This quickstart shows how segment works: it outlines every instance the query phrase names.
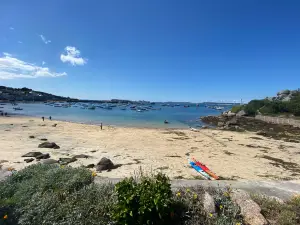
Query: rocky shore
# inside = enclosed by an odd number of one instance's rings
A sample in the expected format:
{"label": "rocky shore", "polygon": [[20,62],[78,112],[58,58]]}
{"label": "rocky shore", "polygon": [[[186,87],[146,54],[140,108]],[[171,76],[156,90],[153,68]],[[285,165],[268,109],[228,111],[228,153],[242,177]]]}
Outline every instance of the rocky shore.
{"label": "rocky shore", "polygon": [[237,114],[233,113],[229,111],[222,114],[218,116],[205,116],[200,119],[205,123],[212,125],[216,127],[216,129],[242,132],[245,131],[256,132],[257,135],[259,135],[279,140],[283,140],[289,142],[300,143],[300,128],[289,125],[275,124],[269,123],[256,119],[253,117],[249,117],[245,116],[244,111]]}

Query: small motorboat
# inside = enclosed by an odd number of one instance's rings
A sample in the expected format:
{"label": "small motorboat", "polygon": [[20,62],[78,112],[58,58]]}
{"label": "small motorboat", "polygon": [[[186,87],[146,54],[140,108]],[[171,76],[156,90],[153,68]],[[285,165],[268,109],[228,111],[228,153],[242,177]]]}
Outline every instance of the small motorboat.
{"label": "small motorboat", "polygon": [[18,107],[16,107],[12,109],[16,110],[23,110],[23,108]]}

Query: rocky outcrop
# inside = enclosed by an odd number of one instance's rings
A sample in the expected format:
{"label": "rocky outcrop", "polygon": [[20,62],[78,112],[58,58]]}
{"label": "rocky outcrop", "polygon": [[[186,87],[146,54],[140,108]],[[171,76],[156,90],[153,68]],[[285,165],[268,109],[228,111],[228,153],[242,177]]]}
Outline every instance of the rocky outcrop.
{"label": "rocky outcrop", "polygon": [[239,206],[241,210],[241,214],[243,217],[244,221],[246,225],[266,225],[270,224],[266,220],[261,213],[261,209],[258,204],[253,201],[248,193],[244,191],[240,190],[233,190],[230,195],[231,198],[233,202]]}
{"label": "rocky outcrop", "polygon": [[38,145],[39,148],[48,148],[59,149],[60,148],[56,143],[52,142],[45,142]]}
{"label": "rocky outcrop", "polygon": [[215,126],[217,129],[233,131],[244,131],[246,130],[252,132],[256,132],[257,135],[261,135],[266,137],[270,137],[276,139],[280,139],[288,142],[290,140],[295,140],[295,142],[300,141],[300,128],[290,125],[274,124],[265,122],[261,120],[256,119],[252,117],[240,116],[237,115],[233,116],[227,114],[223,114],[219,116],[209,116],[201,117],[202,122],[210,124],[211,126]]}

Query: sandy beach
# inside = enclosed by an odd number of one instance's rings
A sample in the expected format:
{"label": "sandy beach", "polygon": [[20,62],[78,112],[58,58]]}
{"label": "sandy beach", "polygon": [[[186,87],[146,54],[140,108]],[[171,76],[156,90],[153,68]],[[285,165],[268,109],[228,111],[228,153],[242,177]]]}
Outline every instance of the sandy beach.
{"label": "sandy beach", "polygon": [[[209,129],[203,129],[199,131],[183,130],[115,127],[104,126],[102,131],[99,126],[48,120],[43,121],[39,118],[29,117],[0,117],[0,161],[3,168],[12,167],[18,170],[37,162],[25,163],[22,155],[32,151],[37,151],[50,154],[52,159],[58,159],[62,157],[71,157],[78,154],[86,154],[92,156],[87,159],[81,159],[68,165],[75,166],[85,166],[92,163],[96,164],[102,157],[106,157],[116,164],[123,164],[120,167],[109,172],[100,172],[98,176],[117,178],[128,177],[141,169],[145,171],[161,171],[167,174],[171,179],[195,179],[200,175],[187,165],[187,155],[194,157],[205,164],[218,175],[226,179],[269,180],[282,180],[289,179],[296,180],[300,178],[300,149],[299,144],[266,138],[250,132],[234,132]],[[46,138],[50,142],[55,142],[61,149],[52,149],[38,148],[42,138]],[[54,128],[52,124],[58,124]],[[29,138],[32,134],[35,138]]]}

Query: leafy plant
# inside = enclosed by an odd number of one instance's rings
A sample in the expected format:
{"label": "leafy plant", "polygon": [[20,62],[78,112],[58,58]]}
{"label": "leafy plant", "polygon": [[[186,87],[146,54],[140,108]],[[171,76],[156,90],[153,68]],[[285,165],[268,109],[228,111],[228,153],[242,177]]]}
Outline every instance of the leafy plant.
{"label": "leafy plant", "polygon": [[173,205],[172,196],[171,186],[169,180],[166,176],[159,172],[156,176],[142,176],[138,182],[132,178],[126,179],[118,183],[115,188],[117,196],[118,201],[113,210],[112,217],[118,224],[166,224],[171,223],[172,205]]}

